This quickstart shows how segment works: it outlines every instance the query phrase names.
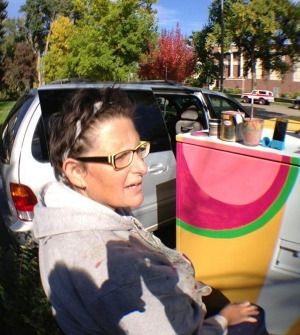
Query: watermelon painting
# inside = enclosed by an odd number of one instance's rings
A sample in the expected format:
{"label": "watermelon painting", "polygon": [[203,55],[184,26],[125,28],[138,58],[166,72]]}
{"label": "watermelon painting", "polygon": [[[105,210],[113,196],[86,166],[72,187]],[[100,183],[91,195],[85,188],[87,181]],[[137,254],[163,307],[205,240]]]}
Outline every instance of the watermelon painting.
{"label": "watermelon painting", "polygon": [[[181,204],[177,217],[177,225],[190,229],[196,234],[224,238],[242,236],[258,229],[264,225],[281,209],[290,193],[297,178],[298,170],[286,161],[286,157],[282,158],[281,164],[272,160],[249,157],[245,155],[237,155],[228,151],[213,150],[203,147],[185,146],[179,145],[177,149],[181,158],[179,163],[181,173],[177,177],[177,199]],[[198,172],[201,164],[201,173]]]}

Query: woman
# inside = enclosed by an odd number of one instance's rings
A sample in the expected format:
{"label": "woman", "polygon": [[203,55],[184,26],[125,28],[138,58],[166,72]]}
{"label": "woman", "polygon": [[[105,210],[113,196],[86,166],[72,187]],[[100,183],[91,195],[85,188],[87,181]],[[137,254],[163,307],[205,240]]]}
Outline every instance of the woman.
{"label": "woman", "polygon": [[[192,264],[180,253],[166,247],[151,233],[144,230],[139,222],[129,215],[124,208],[139,206],[143,202],[142,180],[147,171],[147,167],[143,159],[149,154],[150,143],[141,142],[133,122],[133,107],[119,89],[110,88],[103,92],[95,89],[82,90],[75,94],[62,113],[55,116],[50,127],[50,159],[57,181],[45,186],[35,209],[34,232],[39,241],[40,272],[44,289],[53,307],[55,317],[61,328],[67,334],[130,334],[134,335],[209,334],[225,334],[229,325],[229,334],[235,334],[234,325],[254,325],[259,314],[258,307],[246,302],[238,304],[228,304],[216,314],[205,319],[206,309],[201,296],[210,295],[211,288],[195,280]],[[258,335],[257,330],[248,333]]]}

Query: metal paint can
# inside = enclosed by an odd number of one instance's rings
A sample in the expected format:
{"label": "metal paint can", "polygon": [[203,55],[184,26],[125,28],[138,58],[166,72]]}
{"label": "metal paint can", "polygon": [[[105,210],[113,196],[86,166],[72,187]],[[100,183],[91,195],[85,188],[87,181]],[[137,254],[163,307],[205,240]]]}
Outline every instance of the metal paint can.
{"label": "metal paint can", "polygon": [[219,138],[220,136],[221,120],[219,119],[210,119],[209,122],[209,136],[211,137],[215,137]]}
{"label": "metal paint can", "polygon": [[221,113],[221,126],[220,139],[226,141],[238,142],[243,141],[243,120],[245,116],[245,113],[238,112],[232,111],[226,111]]}

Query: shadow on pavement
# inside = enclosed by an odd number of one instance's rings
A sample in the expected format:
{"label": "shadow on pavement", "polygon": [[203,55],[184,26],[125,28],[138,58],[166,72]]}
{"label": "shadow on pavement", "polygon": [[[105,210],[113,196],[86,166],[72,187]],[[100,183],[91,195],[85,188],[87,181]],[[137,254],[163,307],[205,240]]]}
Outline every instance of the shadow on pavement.
{"label": "shadow on pavement", "polygon": [[[279,117],[286,116],[286,114],[277,112],[269,111],[264,110],[266,109],[261,108],[256,105],[255,104],[254,111],[254,117],[259,117],[263,119],[271,119]],[[251,111],[251,105],[249,106],[244,106],[244,107],[249,113],[250,115]]]}

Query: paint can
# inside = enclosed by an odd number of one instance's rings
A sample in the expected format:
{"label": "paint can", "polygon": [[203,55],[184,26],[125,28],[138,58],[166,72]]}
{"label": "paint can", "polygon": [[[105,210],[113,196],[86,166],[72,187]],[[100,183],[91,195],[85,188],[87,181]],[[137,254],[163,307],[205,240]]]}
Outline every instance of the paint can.
{"label": "paint can", "polygon": [[226,111],[221,113],[221,126],[220,139],[226,141],[236,142],[240,142],[243,141],[243,118],[245,117],[245,113],[232,111]]}
{"label": "paint can", "polygon": [[209,122],[209,136],[211,137],[215,137],[219,138],[220,136],[221,120],[219,119],[210,119]]}

